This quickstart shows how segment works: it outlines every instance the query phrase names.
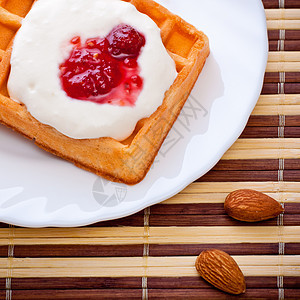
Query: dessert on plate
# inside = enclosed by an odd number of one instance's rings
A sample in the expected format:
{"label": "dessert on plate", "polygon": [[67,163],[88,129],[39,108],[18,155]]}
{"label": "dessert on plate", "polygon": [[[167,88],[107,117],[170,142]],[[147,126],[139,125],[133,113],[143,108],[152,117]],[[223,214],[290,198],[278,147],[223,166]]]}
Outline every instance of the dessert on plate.
{"label": "dessert on plate", "polygon": [[[1,37],[0,44],[0,83],[1,87],[0,100],[0,122],[30,138],[40,147],[73,163],[78,166],[110,180],[135,185],[145,177],[160,147],[178,116],[194,85],[209,53],[208,38],[194,27],[152,0],[134,0],[130,1],[112,0],[37,0],[31,7],[32,1],[16,2],[15,7],[0,8]],[[27,16],[22,20],[18,15],[25,15],[29,9]]]}

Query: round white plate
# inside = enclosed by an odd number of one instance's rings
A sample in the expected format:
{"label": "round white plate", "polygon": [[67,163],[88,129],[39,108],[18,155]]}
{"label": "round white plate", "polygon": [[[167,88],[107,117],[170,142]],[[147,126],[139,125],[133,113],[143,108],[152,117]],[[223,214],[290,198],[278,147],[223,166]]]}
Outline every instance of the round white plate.
{"label": "round white plate", "polygon": [[260,0],[160,0],[159,2],[207,34],[210,40],[211,54],[182,112],[161,149],[153,166],[144,180],[139,184],[134,186],[112,183],[80,169],[67,162],[45,152],[26,139],[3,126],[0,127],[0,221],[28,227],[59,226],[78,226],[100,221],[118,218],[128,215],[173,196],[213,167],[242,132],[260,94],[267,60],[268,47],[266,23],[263,6]]}

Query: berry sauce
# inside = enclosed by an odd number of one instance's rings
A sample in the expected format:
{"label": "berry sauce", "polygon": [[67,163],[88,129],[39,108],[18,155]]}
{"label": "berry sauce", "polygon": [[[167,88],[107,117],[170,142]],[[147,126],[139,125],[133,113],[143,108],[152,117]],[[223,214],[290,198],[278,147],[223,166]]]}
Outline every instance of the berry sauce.
{"label": "berry sauce", "polygon": [[60,66],[60,77],[63,89],[69,97],[80,100],[92,101],[101,104],[105,103],[122,106],[134,106],[143,86],[143,80],[139,75],[140,69],[137,61],[142,48],[145,44],[145,37],[131,26],[124,24],[120,24],[114,28],[106,37],[102,38],[101,37],[91,38],[82,43],[81,38],[77,36],[72,39],[70,43],[74,45],[70,55]]}

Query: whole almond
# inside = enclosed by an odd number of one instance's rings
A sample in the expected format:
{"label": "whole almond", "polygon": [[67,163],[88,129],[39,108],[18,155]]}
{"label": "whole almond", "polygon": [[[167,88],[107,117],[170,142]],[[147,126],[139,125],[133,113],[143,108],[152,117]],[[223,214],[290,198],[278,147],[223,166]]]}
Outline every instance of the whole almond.
{"label": "whole almond", "polygon": [[217,288],[231,294],[240,294],[245,292],[246,288],[245,280],[244,276],[239,267],[233,258],[228,254],[220,250],[214,249],[203,251],[198,257],[195,264],[197,270],[202,277],[211,284]]}
{"label": "whole almond", "polygon": [[248,189],[241,189],[230,193],[226,198],[224,205],[225,210],[228,215],[238,220],[248,222],[256,222],[276,217],[284,211],[282,207],[279,202],[272,198],[267,195],[257,191]]}

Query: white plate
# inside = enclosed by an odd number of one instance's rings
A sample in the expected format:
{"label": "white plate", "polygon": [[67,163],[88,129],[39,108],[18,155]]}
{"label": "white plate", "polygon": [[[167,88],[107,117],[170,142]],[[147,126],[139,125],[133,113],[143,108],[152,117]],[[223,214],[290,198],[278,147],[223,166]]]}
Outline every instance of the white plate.
{"label": "white plate", "polygon": [[205,32],[210,40],[211,54],[180,116],[161,149],[152,168],[146,177],[140,184],[133,186],[111,183],[41,150],[32,143],[3,126],[0,126],[0,221],[28,227],[59,226],[77,226],[105,220],[119,218],[136,212],[146,207],[171,197],[212,168],[240,135],[260,94],[267,60],[268,47],[265,15],[261,0],[160,0],[159,2]]}

